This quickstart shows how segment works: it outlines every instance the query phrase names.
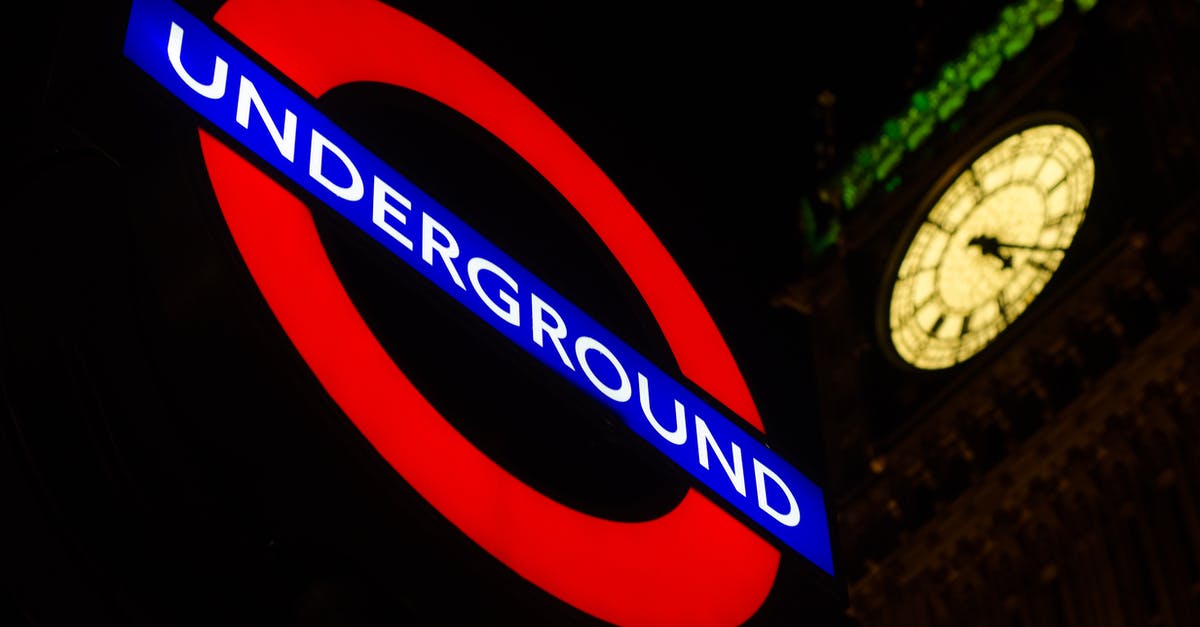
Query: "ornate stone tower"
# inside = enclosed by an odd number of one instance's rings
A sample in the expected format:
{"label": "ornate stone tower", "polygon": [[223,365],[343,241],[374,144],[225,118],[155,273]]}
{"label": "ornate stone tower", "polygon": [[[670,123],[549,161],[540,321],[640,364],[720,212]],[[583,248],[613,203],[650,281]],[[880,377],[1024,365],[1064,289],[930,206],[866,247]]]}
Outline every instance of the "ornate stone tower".
{"label": "ornate stone tower", "polygon": [[[855,151],[833,133],[817,148],[831,168],[800,214],[812,256],[805,278],[781,291],[777,303],[802,313],[809,324],[831,466],[837,533],[853,618],[865,625],[1200,625],[1200,197],[1200,5],[1185,0],[1073,2],[1027,0],[1006,7],[956,55],[912,72],[921,85],[907,105]],[[824,115],[836,114],[836,93],[821,97]],[[917,32],[915,46],[928,49],[933,32]],[[838,120],[841,125],[876,124],[879,120]]]}

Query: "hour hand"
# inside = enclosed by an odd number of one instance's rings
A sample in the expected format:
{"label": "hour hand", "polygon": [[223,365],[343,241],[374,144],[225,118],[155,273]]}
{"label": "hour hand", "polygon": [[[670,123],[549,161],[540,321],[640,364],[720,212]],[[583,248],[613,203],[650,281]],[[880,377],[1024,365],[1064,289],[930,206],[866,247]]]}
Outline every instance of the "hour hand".
{"label": "hour hand", "polygon": [[975,240],[983,239],[987,239],[992,241],[997,249],[1015,249],[1048,252],[1063,252],[1067,249],[1063,247],[1043,246],[1024,244],[1018,244],[1002,242],[996,238],[980,236],[972,239],[969,245],[975,245]]}
{"label": "hour hand", "polygon": [[1012,267],[1012,260],[1011,256],[1001,253],[1001,248],[1008,247],[1001,243],[997,238],[990,236],[979,235],[974,237],[968,242],[968,246],[979,246],[981,254],[993,256],[1001,261],[1003,269],[1008,269]]}

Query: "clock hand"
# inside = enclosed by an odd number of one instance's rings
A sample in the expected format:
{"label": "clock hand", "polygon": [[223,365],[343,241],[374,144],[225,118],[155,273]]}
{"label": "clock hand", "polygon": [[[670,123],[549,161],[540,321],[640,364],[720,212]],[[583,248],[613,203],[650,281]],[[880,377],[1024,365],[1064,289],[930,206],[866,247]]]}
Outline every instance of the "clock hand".
{"label": "clock hand", "polygon": [[973,246],[979,246],[981,254],[993,256],[1002,261],[1002,269],[1008,269],[1012,267],[1012,260],[1011,256],[1002,254],[1000,250],[1003,247],[997,238],[991,236],[977,235],[968,242],[968,247]]}
{"label": "clock hand", "polygon": [[1065,247],[1047,247],[1035,245],[1004,243],[994,237],[980,235],[973,238],[968,242],[968,246],[979,246],[981,254],[994,256],[1002,262],[1003,268],[1012,268],[1012,256],[1001,253],[1001,249],[1015,249],[1048,252],[1065,252]]}
{"label": "clock hand", "polygon": [[1065,247],[1045,247],[1034,245],[1012,244],[997,242],[996,245],[1000,248],[1005,248],[1050,252],[1065,252]]}

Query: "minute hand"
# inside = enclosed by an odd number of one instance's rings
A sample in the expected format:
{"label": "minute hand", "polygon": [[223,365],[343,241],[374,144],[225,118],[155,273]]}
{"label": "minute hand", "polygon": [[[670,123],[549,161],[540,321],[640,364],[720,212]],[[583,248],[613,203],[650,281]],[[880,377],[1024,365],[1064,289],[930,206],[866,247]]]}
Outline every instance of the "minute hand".
{"label": "minute hand", "polygon": [[1065,252],[1066,248],[1062,247],[1046,247],[1034,245],[1016,244],[1005,243],[997,241],[996,243],[997,247],[1002,248],[1017,249],[1050,252]]}

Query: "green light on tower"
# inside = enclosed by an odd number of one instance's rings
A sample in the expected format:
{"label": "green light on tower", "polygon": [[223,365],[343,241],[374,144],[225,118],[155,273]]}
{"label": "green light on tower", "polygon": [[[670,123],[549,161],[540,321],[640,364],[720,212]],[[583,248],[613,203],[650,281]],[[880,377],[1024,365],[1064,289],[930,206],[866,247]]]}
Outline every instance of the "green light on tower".
{"label": "green light on tower", "polygon": [[[875,140],[864,144],[854,151],[852,160],[820,191],[825,202],[836,202],[842,212],[851,210],[863,202],[876,183],[881,183],[885,192],[893,191],[901,182],[893,173],[908,153],[916,151],[932,134],[939,123],[948,122],[953,132],[962,120],[953,117],[965,104],[971,92],[978,91],[995,78],[1004,62],[1017,56],[1030,45],[1037,31],[1052,24],[1062,16],[1064,0],[1018,0],[1003,9],[992,26],[976,35],[962,54],[944,65],[934,82],[912,94],[909,108],[886,120]],[[824,232],[813,240],[813,250],[818,253],[830,246],[837,236],[840,226],[835,213]],[[1097,4],[1097,0],[1074,0],[1078,13],[1087,13]]]}
{"label": "green light on tower", "polygon": [[[1063,6],[1062,0],[1043,0],[1035,11],[1034,16],[1038,28],[1046,26],[1058,19],[1061,14]],[[1096,0],[1091,0],[1093,6]]]}

